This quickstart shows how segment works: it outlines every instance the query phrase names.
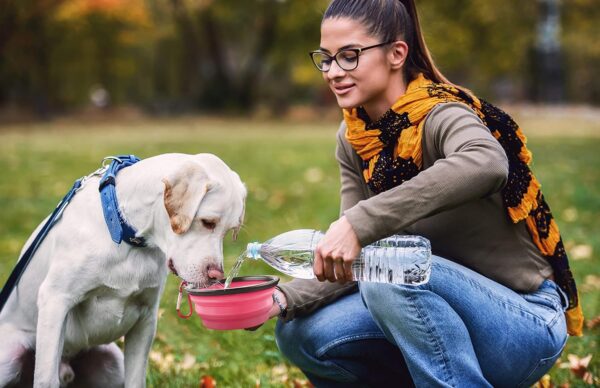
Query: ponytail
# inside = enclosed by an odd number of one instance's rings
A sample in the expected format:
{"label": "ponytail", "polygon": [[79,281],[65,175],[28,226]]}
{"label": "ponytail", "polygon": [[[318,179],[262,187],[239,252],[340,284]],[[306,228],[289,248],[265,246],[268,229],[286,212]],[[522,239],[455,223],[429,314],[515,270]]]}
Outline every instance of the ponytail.
{"label": "ponytail", "polygon": [[421,28],[415,3],[415,0],[398,0],[408,15],[409,22],[405,29],[405,38],[409,46],[409,52],[406,71],[409,79],[415,79],[418,73],[423,73],[426,78],[436,83],[441,83],[452,84],[441,72],[437,67],[434,62],[430,52],[425,42]]}

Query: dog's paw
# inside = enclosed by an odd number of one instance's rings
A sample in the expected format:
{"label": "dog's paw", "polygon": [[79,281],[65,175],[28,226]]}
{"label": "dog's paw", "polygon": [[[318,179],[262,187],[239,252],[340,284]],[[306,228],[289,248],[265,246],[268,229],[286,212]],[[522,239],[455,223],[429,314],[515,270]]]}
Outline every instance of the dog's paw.
{"label": "dog's paw", "polygon": [[65,362],[61,362],[60,364],[59,371],[59,375],[60,387],[62,388],[66,387],[74,380],[75,376],[74,372],[70,365],[69,364]]}

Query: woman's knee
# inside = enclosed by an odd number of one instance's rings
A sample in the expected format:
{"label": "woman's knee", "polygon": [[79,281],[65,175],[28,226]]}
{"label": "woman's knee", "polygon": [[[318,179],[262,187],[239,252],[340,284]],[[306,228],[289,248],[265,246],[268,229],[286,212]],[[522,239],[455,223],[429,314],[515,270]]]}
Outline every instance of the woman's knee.
{"label": "woman's knee", "polygon": [[376,322],[382,314],[386,315],[393,311],[395,315],[402,314],[403,310],[400,305],[410,303],[410,301],[416,294],[424,292],[419,286],[408,286],[378,283],[365,282],[360,284],[360,294],[365,305],[375,320]]}
{"label": "woman's knee", "polygon": [[296,320],[285,323],[281,321],[277,321],[275,332],[276,343],[281,353],[290,361],[302,369],[302,368],[315,361],[315,355],[311,348],[307,332],[303,326]]}

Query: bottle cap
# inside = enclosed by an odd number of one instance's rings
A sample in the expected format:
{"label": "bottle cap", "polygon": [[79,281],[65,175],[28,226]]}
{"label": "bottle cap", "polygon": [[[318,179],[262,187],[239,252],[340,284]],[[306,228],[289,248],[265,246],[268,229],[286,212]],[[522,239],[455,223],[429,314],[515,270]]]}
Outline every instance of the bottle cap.
{"label": "bottle cap", "polygon": [[249,258],[256,260],[260,257],[260,248],[262,244],[258,243],[259,242],[255,242],[253,243],[249,243],[247,246],[247,250],[246,248],[247,253],[246,257]]}

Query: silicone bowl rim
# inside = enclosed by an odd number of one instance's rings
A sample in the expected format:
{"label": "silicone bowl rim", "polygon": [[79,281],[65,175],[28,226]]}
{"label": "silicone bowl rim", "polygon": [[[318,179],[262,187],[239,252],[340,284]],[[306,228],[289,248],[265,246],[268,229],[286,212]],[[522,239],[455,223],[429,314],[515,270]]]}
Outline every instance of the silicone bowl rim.
{"label": "silicone bowl rim", "polygon": [[[276,276],[272,275],[254,275],[252,276],[246,276],[236,277],[232,279],[232,283],[242,281],[263,281],[261,283],[226,289],[221,288],[215,289],[206,288],[204,289],[187,289],[188,294],[195,296],[207,296],[230,295],[253,292],[259,291],[271,288],[277,285],[280,279]],[[225,279],[224,279],[217,282],[224,285]]]}

